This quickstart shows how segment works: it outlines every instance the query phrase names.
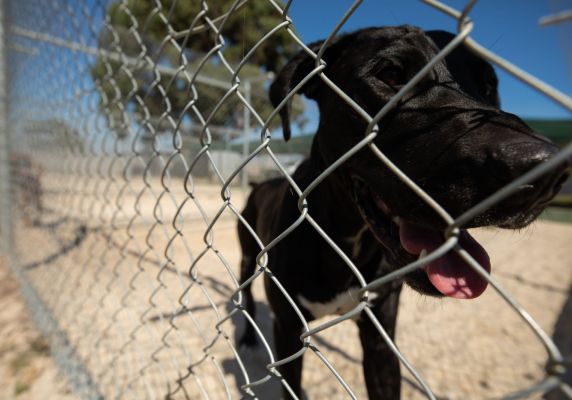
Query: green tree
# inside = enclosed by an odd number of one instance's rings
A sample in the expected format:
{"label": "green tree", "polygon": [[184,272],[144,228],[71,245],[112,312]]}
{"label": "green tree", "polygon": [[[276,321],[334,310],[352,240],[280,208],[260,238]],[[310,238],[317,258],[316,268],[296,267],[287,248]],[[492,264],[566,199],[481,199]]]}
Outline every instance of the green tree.
{"label": "green tree", "polygon": [[[191,74],[200,69],[200,76],[214,78],[230,83],[232,75],[216,52],[206,56],[220,41],[205,19],[197,16],[205,12],[200,1],[161,0],[159,7],[157,0],[128,0],[119,3],[115,2],[107,8],[104,26],[99,37],[99,46],[110,53],[100,56],[92,69],[92,75],[101,94],[100,108],[109,116],[110,126],[120,138],[125,135],[125,112],[150,115],[152,122],[164,117],[167,110],[173,119],[185,118],[189,121],[197,120],[197,115],[186,107],[195,96],[182,72],[174,80],[172,74],[161,73],[158,77],[149,66],[147,55],[156,63],[168,67],[179,68],[183,53],[188,64],[187,70]],[[281,13],[267,1],[243,1],[229,16],[220,31],[225,44],[220,51],[233,70],[266,33],[283,21]],[[262,118],[268,117],[272,109],[267,96],[268,83],[260,78],[262,74],[278,71],[297,49],[294,42],[285,30],[281,29],[260,45],[239,72],[240,80],[252,79],[252,105]],[[213,116],[211,123],[215,125],[242,128],[243,106],[234,94],[226,100]],[[207,118],[225,94],[225,89],[194,81],[197,95],[195,105],[203,117]],[[205,15],[219,28],[235,0],[209,0]],[[303,123],[301,118],[303,106],[298,98],[293,105],[293,121]],[[163,123],[157,130],[166,130],[168,125]],[[279,122],[277,116],[273,121],[273,126],[277,126]],[[189,34],[172,34],[187,31],[193,27]],[[117,54],[125,55],[122,61]],[[142,60],[137,64],[132,60]]]}

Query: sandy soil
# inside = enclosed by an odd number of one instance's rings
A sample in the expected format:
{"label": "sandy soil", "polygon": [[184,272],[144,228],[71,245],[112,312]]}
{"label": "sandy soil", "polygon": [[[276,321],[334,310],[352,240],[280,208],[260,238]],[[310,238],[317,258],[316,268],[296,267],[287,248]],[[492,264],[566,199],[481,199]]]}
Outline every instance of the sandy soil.
{"label": "sandy soil", "polygon": [[[235,353],[234,340],[244,328],[245,317],[230,304],[240,259],[232,210],[221,200],[219,187],[198,187],[192,202],[180,188],[160,196],[160,187],[137,200],[138,187],[132,186],[133,195],[118,195],[120,186],[103,198],[77,199],[63,197],[59,212],[48,213],[39,225],[18,227],[16,251],[22,268],[57,320],[74,350],[106,398],[162,398],[167,391],[175,398],[224,398],[228,393],[237,398],[246,376],[236,358],[238,354],[251,382],[268,375],[264,367],[271,359],[264,347],[253,353]],[[543,379],[547,355],[538,338],[492,288],[475,301],[437,300],[423,297],[408,289],[402,294],[397,339],[398,346],[440,399],[479,399],[499,397],[526,388]],[[523,232],[479,230],[474,233],[488,250],[493,262],[493,275],[555,340],[565,354],[571,355],[572,328],[569,310],[572,273],[569,249],[572,225],[539,221]],[[347,398],[347,394],[320,357],[326,357],[359,398],[367,398],[361,370],[361,351],[354,322],[346,320],[314,336],[313,343],[321,353],[308,350],[304,356],[304,387],[309,398]],[[272,348],[271,319],[259,277],[253,286],[258,307],[257,324]],[[255,389],[260,398],[277,399],[281,385],[274,378]],[[403,399],[424,399],[410,375],[404,372]],[[18,351],[2,358],[2,376],[10,377],[13,388],[19,378],[8,367]],[[36,337],[22,341],[22,352],[30,349]],[[235,193],[232,202],[240,210],[243,197]],[[331,316],[311,323],[314,327],[331,320]],[[114,203],[121,204],[121,211],[113,212]],[[211,225],[213,230],[205,237],[205,229]],[[24,315],[21,308],[12,315]],[[50,203],[59,204],[55,197]]]}
{"label": "sandy soil", "polygon": [[4,261],[0,256],[0,389],[0,400],[14,399],[23,400],[41,399],[66,400],[72,400],[77,398],[70,391],[65,379],[61,376],[51,356],[48,343],[40,335],[29,316],[24,302],[20,294],[17,283]]}

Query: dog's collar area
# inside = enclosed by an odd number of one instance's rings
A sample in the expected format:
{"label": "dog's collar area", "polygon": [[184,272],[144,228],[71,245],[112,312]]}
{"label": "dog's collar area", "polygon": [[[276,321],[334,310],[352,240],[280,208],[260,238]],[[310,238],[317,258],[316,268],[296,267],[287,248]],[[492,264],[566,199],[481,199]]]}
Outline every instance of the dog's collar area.
{"label": "dog's collar area", "polygon": [[[393,214],[389,206],[371,190],[365,182],[358,178],[353,178],[355,200],[362,217],[375,237],[384,247],[388,253],[390,262],[396,268],[404,266],[436,250],[444,241],[443,235],[441,231],[424,227]],[[469,265],[454,251],[450,251],[443,256],[433,261],[426,266],[423,271],[417,271],[406,278],[406,282],[415,289],[425,294],[451,297],[461,299],[469,299],[477,297],[483,293],[489,283],[481,275]],[[459,245],[464,249],[483,267],[486,272],[490,274],[491,266],[488,254],[484,249],[470,234],[467,230],[463,229],[459,236]]]}
{"label": "dog's collar area", "polygon": [[378,241],[382,243],[387,250],[392,254],[392,258],[402,258],[394,252],[399,248],[399,234],[398,225],[399,219],[391,213],[390,209],[387,205],[379,196],[375,195],[361,179],[357,178],[352,178],[355,202],[362,217],[371,231]]}

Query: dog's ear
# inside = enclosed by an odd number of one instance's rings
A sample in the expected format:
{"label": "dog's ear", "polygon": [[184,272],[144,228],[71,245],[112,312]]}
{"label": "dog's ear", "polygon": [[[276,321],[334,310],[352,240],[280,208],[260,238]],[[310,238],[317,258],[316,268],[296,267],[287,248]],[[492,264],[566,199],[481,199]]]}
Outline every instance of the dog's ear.
{"label": "dog's ear", "polygon": [[[270,88],[269,95],[271,102],[274,107],[278,106],[292,89],[302,81],[315,67],[315,59],[309,55],[306,51],[301,50],[289,60],[289,62],[280,70]],[[317,75],[311,79],[297,92],[311,99],[316,99],[317,90],[322,81]],[[284,139],[288,141],[291,135],[289,116],[291,105],[291,101],[279,111],[282,123]],[[322,59],[327,63],[335,59],[335,55],[337,47],[335,42],[326,49]],[[315,53],[318,53],[323,41],[318,41],[307,46]]]}

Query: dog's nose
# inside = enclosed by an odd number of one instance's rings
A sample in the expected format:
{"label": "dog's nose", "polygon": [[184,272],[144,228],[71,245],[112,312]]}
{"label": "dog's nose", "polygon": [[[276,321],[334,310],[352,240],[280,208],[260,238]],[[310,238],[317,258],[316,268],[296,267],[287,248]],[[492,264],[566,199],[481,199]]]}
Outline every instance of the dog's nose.
{"label": "dog's nose", "polygon": [[536,141],[502,142],[489,149],[486,162],[490,172],[498,180],[508,182],[517,178],[541,163],[545,162],[553,156],[558,151],[558,147],[549,143],[542,141]]}
{"label": "dog's nose", "polygon": [[[533,140],[508,143],[501,143],[489,152],[485,164],[494,181],[503,185],[507,184],[539,165],[547,161],[560,150],[557,146],[544,140]],[[559,165],[536,180],[522,187],[510,198],[509,202],[514,203],[535,205],[544,204],[551,200],[560,190],[570,174],[571,165],[568,161]]]}

